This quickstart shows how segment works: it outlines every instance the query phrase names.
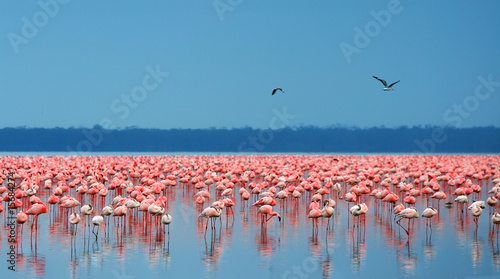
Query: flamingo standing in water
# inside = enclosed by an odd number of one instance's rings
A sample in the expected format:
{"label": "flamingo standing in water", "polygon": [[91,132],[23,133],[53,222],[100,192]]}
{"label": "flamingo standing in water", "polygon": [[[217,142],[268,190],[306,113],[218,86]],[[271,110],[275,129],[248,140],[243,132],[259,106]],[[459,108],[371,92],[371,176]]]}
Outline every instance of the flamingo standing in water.
{"label": "flamingo standing in water", "polygon": [[473,207],[480,207],[481,209],[485,209],[486,206],[484,201],[474,201],[468,208],[470,211],[472,208]]}
{"label": "flamingo standing in water", "polygon": [[81,214],[86,215],[88,220],[86,222],[86,226],[88,226],[90,231],[90,216],[93,211],[93,207],[89,204],[85,204],[87,205],[83,205],[80,209]]}
{"label": "flamingo standing in water", "polygon": [[[365,203],[361,203],[363,204],[358,204],[351,207],[349,210],[352,216],[353,215],[354,217],[358,217],[363,214],[365,214],[368,212],[368,208]],[[353,222],[353,228],[355,225],[353,220]],[[358,219],[358,223],[360,222],[359,217]]]}
{"label": "flamingo standing in water", "polygon": [[482,208],[481,206],[472,204],[468,209],[469,209],[474,218],[474,222],[476,223],[476,227],[478,227],[478,219],[479,217],[482,213]]}
{"label": "flamingo standing in water", "polygon": [[454,201],[458,203],[462,204],[462,213],[464,210],[465,205],[468,201],[468,196],[466,195],[460,195],[456,197]]}
{"label": "flamingo standing in water", "polygon": [[[28,217],[27,214],[22,211],[21,211],[17,214],[16,218],[16,222],[17,224],[21,224],[21,236],[22,234],[23,229],[23,224],[27,221]],[[21,238],[22,240],[22,235]],[[22,245],[22,242],[21,243]]]}
{"label": "flamingo standing in water", "polygon": [[487,204],[491,207],[489,208],[494,208],[497,204],[498,203],[498,199],[494,196],[489,196],[487,199]]}
{"label": "flamingo standing in water", "polygon": [[[198,217],[208,218],[207,219],[207,220],[205,232],[205,238],[207,232],[209,219],[212,220],[214,219],[212,218],[217,218],[221,216],[222,210],[218,205],[214,205],[216,206],[211,206],[206,208],[200,213]],[[211,229],[213,230],[215,228],[213,222],[211,224]]]}
{"label": "flamingo standing in water", "polygon": [[105,206],[101,211],[101,214],[104,216],[108,216],[108,222],[109,220],[109,215],[110,217],[113,213],[113,207],[110,205]]}
{"label": "flamingo standing in water", "polygon": [[494,212],[491,219],[493,224],[496,228],[497,234],[498,232],[498,228],[500,224],[500,213],[496,212]]}
{"label": "flamingo standing in water", "polygon": [[438,212],[435,208],[431,207],[429,207],[425,209],[424,210],[422,213],[422,217],[428,218],[427,219],[427,220],[431,220],[431,218],[435,216],[435,214],[436,216]]}
{"label": "flamingo standing in water", "polygon": [[324,206],[321,212],[321,217],[326,218],[328,219],[327,226],[327,230],[329,230],[329,225],[330,219],[334,214],[334,208],[336,204],[334,200],[332,199],[328,199],[324,201]]}
{"label": "flamingo standing in water", "polygon": [[[419,214],[416,208],[412,207],[410,208],[406,208],[396,215],[401,218],[396,221],[396,222],[400,227],[404,229],[408,236],[409,236],[410,223],[410,219],[418,218],[419,216]],[[403,227],[400,223],[400,221],[404,218],[408,219],[408,230]]]}
{"label": "flamingo standing in water", "polygon": [[[102,213],[101,215],[97,215],[92,218],[93,227],[92,232],[96,237],[96,241],[97,240],[99,231],[99,227],[104,221],[104,216]],[[97,235],[94,231],[94,230],[97,225]]]}
{"label": "flamingo standing in water", "polygon": [[76,213],[72,213],[69,218],[69,220],[70,224],[74,226],[75,228],[75,233],[73,234],[76,234],[77,224],[81,221],[81,217],[80,214]]}
{"label": "flamingo standing in water", "polygon": [[46,206],[43,202],[39,202],[35,204],[34,204],[25,212],[27,216],[28,215],[33,215],[35,216],[32,222],[31,229],[31,236],[32,236],[34,224],[36,232],[38,229],[38,218],[40,214],[47,213],[48,211],[47,207]]}
{"label": "flamingo standing in water", "polygon": [[[262,214],[262,218],[261,225],[264,225],[264,223],[267,227],[267,223],[273,216],[277,216],[277,217],[280,223],[281,221],[281,217],[278,213],[273,211],[271,205],[263,205],[257,210]],[[266,219],[267,214],[268,215],[270,215],[270,217]]]}
{"label": "flamingo standing in water", "polygon": [[[127,207],[125,205],[121,205],[121,206],[116,207],[111,215],[112,216],[125,216],[127,213]],[[123,227],[125,230],[126,225],[125,223]],[[124,217],[124,222],[126,222],[126,220]]]}
{"label": "flamingo standing in water", "polygon": [[436,199],[438,200],[438,210],[439,208],[439,200],[446,199],[447,198],[446,194],[442,191],[437,191],[439,192],[435,192],[431,197],[431,198]]}
{"label": "flamingo standing in water", "polygon": [[368,212],[368,208],[365,203],[361,203],[363,204],[359,204],[355,205],[349,209],[350,213],[354,216],[359,216]]}
{"label": "flamingo standing in water", "polygon": [[313,233],[316,228],[316,232],[317,231],[318,225],[318,218],[321,217],[322,213],[322,212],[319,208],[315,207],[313,207],[310,211],[307,217],[312,219],[313,225]]}
{"label": "flamingo standing in water", "polygon": [[438,213],[436,209],[432,207],[429,207],[425,209],[424,210],[422,213],[422,217],[429,218],[429,219],[436,215],[438,214],[436,213]]}
{"label": "flamingo standing in water", "polygon": [[[168,226],[168,244],[167,249],[169,246],[169,236],[170,224],[172,221],[172,216],[169,214],[165,212],[161,219],[161,223],[165,226]],[[165,231],[165,228],[164,229]]]}
{"label": "flamingo standing in water", "polygon": [[168,236],[169,234],[169,226],[172,221],[172,216],[169,214],[165,212],[165,214],[163,215],[161,219],[161,223],[168,226]]}

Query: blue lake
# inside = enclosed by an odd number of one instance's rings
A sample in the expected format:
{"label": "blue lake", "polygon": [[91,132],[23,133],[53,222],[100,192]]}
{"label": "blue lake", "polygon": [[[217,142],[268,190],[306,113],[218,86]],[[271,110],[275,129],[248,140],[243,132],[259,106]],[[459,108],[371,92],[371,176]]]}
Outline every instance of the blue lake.
{"label": "blue lake", "polygon": [[[8,270],[9,230],[7,224],[8,210],[0,213],[0,255],[1,278],[226,278],[237,276],[242,278],[500,278],[500,234],[494,233],[488,205],[480,217],[477,228],[469,211],[462,212],[461,207],[454,202],[449,208],[441,201],[438,214],[428,226],[426,218],[412,219],[409,237],[396,223],[388,205],[367,196],[368,214],[355,218],[347,212],[351,204],[337,198],[336,194],[329,194],[338,201],[329,229],[325,226],[327,220],[320,219],[318,231],[314,232],[311,220],[307,218],[310,198],[305,194],[299,199],[288,198],[286,205],[280,201],[273,207],[282,217],[281,223],[275,218],[270,219],[267,229],[261,226],[260,215],[251,204],[255,199],[253,195],[248,202],[242,201],[235,188],[233,214],[225,211],[212,232],[210,224],[205,238],[205,219],[197,216],[205,208],[194,203],[195,188],[178,184],[167,189],[168,209],[173,218],[168,234],[146,214],[131,211],[124,219],[107,218],[102,226],[97,240],[83,219],[73,236],[67,220],[67,210],[55,207],[49,208],[49,213],[40,215],[38,231],[31,236],[31,219],[23,225],[16,225],[16,247],[15,272]],[[111,191],[107,197],[86,197],[86,202],[93,204],[99,210],[110,202],[115,193]],[[479,199],[486,200],[487,190],[491,188],[491,181],[475,181],[481,184],[482,190]],[[421,214],[426,205],[424,198],[418,198],[415,206]],[[51,193],[40,193],[41,200],[46,200]],[[212,186],[210,190],[214,202],[216,195]],[[406,228],[408,224],[406,219],[400,222]]]}

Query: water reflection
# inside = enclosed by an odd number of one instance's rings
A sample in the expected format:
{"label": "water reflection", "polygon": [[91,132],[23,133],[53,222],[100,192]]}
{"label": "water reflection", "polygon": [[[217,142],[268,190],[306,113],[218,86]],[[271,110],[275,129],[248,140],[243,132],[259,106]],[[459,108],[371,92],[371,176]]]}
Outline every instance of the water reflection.
{"label": "water reflection", "polygon": [[417,274],[418,258],[418,254],[414,252],[411,252],[411,248],[410,250],[411,245],[409,241],[406,244],[399,248],[396,252],[396,256],[400,269],[405,277],[411,276],[415,276]]}
{"label": "water reflection", "polygon": [[480,270],[482,257],[483,249],[484,244],[480,241],[476,239],[475,238],[472,242],[471,253],[472,265],[475,274],[478,274]]}

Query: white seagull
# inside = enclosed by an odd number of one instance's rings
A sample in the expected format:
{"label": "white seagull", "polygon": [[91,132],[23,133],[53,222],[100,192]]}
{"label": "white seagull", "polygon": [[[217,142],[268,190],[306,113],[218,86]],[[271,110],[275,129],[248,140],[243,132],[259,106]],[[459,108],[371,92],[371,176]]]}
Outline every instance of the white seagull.
{"label": "white seagull", "polygon": [[387,83],[386,81],[375,76],[372,76],[376,79],[382,82],[385,87],[385,88],[382,89],[385,91],[390,91],[394,89],[391,87],[400,81],[399,79],[398,81],[393,83],[388,86],[387,87]]}
{"label": "white seagull", "polygon": [[277,92],[275,91],[279,91],[278,90],[283,92],[284,94],[284,91],[280,88],[274,88],[272,92],[272,96],[273,95]]}

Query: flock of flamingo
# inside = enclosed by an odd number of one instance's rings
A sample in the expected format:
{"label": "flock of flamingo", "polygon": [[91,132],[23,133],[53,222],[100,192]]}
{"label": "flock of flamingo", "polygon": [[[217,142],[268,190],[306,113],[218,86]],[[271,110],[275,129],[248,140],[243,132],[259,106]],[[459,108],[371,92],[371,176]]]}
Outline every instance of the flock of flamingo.
{"label": "flock of flamingo", "polygon": [[[326,229],[331,231],[330,221],[338,207],[345,207],[355,219],[370,212],[367,203],[369,198],[373,208],[393,214],[397,224],[410,236],[410,220],[423,217],[430,219],[439,214],[440,206],[458,205],[464,214],[470,213],[476,224],[486,206],[490,207],[489,217],[496,233],[500,224],[499,202],[500,196],[500,156],[494,155],[469,156],[465,155],[380,155],[374,156],[334,155],[232,155],[212,156],[0,156],[0,212],[6,215],[15,213],[16,224],[22,225],[32,216],[31,233],[38,231],[38,215],[58,211],[61,219],[76,231],[82,222],[89,231],[92,223],[92,234],[98,239],[100,225],[112,223],[119,226],[126,222],[139,222],[145,226],[168,229],[173,219],[170,213],[167,191],[183,191],[193,193],[191,206],[199,207],[199,215],[192,218],[206,218],[204,237],[210,221],[212,232],[216,229],[215,223],[224,212],[234,220],[235,215],[231,212],[237,201],[250,210],[254,210],[261,215],[260,225],[264,231],[273,216],[279,222],[286,222],[279,213],[300,200],[309,203],[307,211],[303,213],[311,220],[313,232],[317,232],[320,220],[327,219]],[[427,205],[420,213],[414,206],[419,198]],[[406,228],[400,222],[408,218],[408,224]],[[130,215],[142,218],[123,218]]]}

